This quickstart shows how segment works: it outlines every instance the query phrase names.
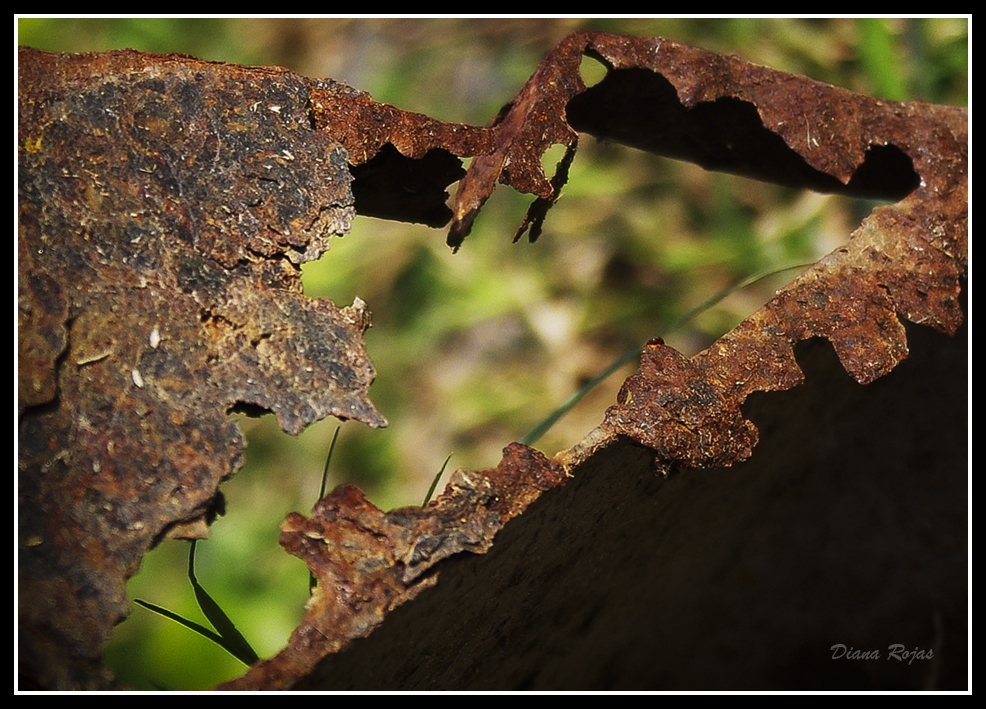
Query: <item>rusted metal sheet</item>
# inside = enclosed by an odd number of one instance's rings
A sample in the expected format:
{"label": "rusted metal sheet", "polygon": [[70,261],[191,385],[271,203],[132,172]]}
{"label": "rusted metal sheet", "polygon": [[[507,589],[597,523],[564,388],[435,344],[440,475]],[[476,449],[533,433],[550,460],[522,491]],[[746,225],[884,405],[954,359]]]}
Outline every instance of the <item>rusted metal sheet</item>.
{"label": "rusted metal sheet", "polygon": [[[877,100],[844,89],[660,38],[633,37],[580,31],[568,36],[549,54],[511,104],[491,124],[497,132],[495,153],[476,159],[458,189],[448,240],[453,249],[460,246],[479,210],[499,182],[537,197],[518,234],[530,227],[535,240],[548,207],[557,199],[564,180],[548,181],[540,158],[553,143],[577,150],[577,130],[717,169],[815,190],[899,199],[919,186],[930,196],[955,188],[964,173],[967,119],[965,110],[912,102],[901,103]],[[583,53],[598,58],[611,70],[603,81],[587,90],[579,73]]]}
{"label": "rusted metal sheet", "polygon": [[[628,379],[602,425],[576,446],[554,458],[568,470],[587,464],[599,451],[625,435],[653,449],[657,468],[727,466],[750,457],[759,437],[755,426],[742,415],[740,406],[752,392],[789,389],[804,380],[792,348],[797,342],[818,336],[829,338],[848,373],[864,384],[891,371],[908,353],[900,316],[952,334],[961,322],[960,288],[967,264],[966,113],[956,108],[882,102],[841,89],[661,39],[578,33],[567,38],[548,56],[508,108],[490,126],[496,133],[496,151],[475,159],[457,194],[448,244],[457,249],[498,180],[537,197],[517,236],[529,227],[535,240],[547,210],[557,198],[578,140],[572,123],[591,133],[661,153],[797,187],[901,199],[901,203],[876,209],[850,238],[849,243],[800,276],[760,310],[705,351],[689,359],[656,340],[644,348],[640,370]],[[289,686],[294,663],[316,650],[296,646],[228,687]],[[607,79],[587,91],[578,74],[583,51],[599,57],[612,68]],[[569,150],[552,181],[543,174],[540,157],[554,142],[565,144]],[[389,597],[384,593],[371,602],[383,614]],[[398,574],[405,564],[395,555],[391,573]],[[509,454],[497,472],[511,467]]]}
{"label": "rusted metal sheet", "polygon": [[[354,488],[342,488],[317,504],[311,520],[292,514],[283,526],[282,545],[307,560],[320,582],[308,614],[284,653],[259,665],[231,687],[291,687],[324,656],[371,632],[390,611],[437,581],[437,563],[461,551],[485,552],[501,526],[622,435],[652,448],[660,469],[730,465],[753,454],[759,433],[739,409],[751,392],[788,389],[803,381],[792,346],[816,335],[830,339],[846,371],[863,384],[889,373],[908,353],[901,317],[952,334],[961,322],[960,291],[967,268],[967,114],[963,109],[883,101],[657,38],[575,32],[551,52],[510,106],[485,129],[450,125],[374,103],[359,91],[269,68],[252,69],[126,52],[71,57],[22,51],[19,116],[20,554],[22,670],[42,686],[103,686],[109,681],[96,658],[109,629],[125,612],[124,583],[148,548],[170,530],[201,535],[217,503],[218,484],[239,468],[243,440],[225,412],[238,402],[269,408],[291,433],[328,414],[384,425],[365,393],[374,373],[360,338],[370,319],[361,300],[344,309],[302,295],[297,264],[319,256],[353,216],[350,166],[366,190],[355,206],[393,218],[436,223],[444,219],[444,188],[461,174],[456,157],[478,156],[459,185],[448,242],[457,249],[498,181],[537,196],[521,228],[535,237],[560,191],[581,130],[705,165],[796,186],[902,199],[872,212],[842,247],[805,272],[736,329],[690,360],[655,340],[601,423],[582,443],[549,459],[527,447],[511,445],[495,471],[458,472],[444,495],[426,509],[380,513]],[[587,90],[578,73],[584,52],[602,59],[611,69],[606,80]],[[569,148],[554,178],[544,175],[540,157],[555,142]],[[414,175],[415,198],[399,202],[410,185],[399,173]]]}
{"label": "rusted metal sheet", "polygon": [[[165,535],[203,536],[220,484],[242,465],[243,439],[226,412],[240,404],[272,410],[284,430],[295,434],[327,414],[382,427],[386,422],[365,395],[375,373],[362,345],[370,314],[361,300],[343,308],[302,295],[299,264],[322,255],[333,236],[347,232],[354,213],[349,154],[328,128],[314,126],[320,102],[355,93],[341,85],[312,82],[281,69],[241,67],[126,51],[94,55],[56,55],[21,49],[19,91],[19,395],[20,625],[25,644],[39,643],[32,671],[47,686],[89,686],[87,677],[74,677],[71,657],[94,661],[112,626],[128,612],[122,584],[136,569],[144,552]],[[393,135],[426,121],[432,145],[444,145],[435,123],[390,109]],[[400,149],[428,151],[427,140]],[[364,160],[380,145],[362,151]]]}
{"label": "rusted metal sheet", "polygon": [[[766,306],[691,362],[657,344],[643,352],[641,368],[623,387],[617,404],[606,413],[605,431],[629,436],[658,451],[664,459],[686,465],[721,465],[749,457],[757,439],[755,428],[741,417],[739,407],[751,392],[785,389],[802,381],[790,347],[815,335],[829,338],[848,372],[863,384],[887,373],[908,354],[900,316],[952,333],[961,322],[959,286],[967,265],[967,114],[959,108],[881,101],[808,79],[662,39],[578,32],[559,43],[496,122],[497,150],[476,160],[460,184],[448,241],[457,249],[498,181],[537,197],[516,236],[531,228],[531,240],[536,239],[547,211],[557,198],[580,131],[707,166],[798,187],[903,200],[874,210],[844,246],[798,278]],[[601,59],[611,71],[603,81],[587,90],[579,74],[583,53]],[[554,180],[546,179],[540,157],[556,142],[569,148]]]}
{"label": "rusted metal sheet", "polygon": [[342,486],[316,504],[310,519],[292,512],[282,526],[281,543],[286,550],[304,560],[318,580],[304,618],[281,653],[254,666],[247,675],[226,685],[224,689],[289,689],[327,654],[340,650],[356,638],[366,636],[383,622],[388,613],[437,583],[439,576],[431,570],[437,563],[463,551],[484,554],[492,545],[495,534],[511,519],[521,513],[543,492],[562,484],[566,478],[561,466],[537,451],[521,444],[509,445],[498,468],[484,471],[456,470],[444,493],[426,507],[401,508],[385,514],[367,501],[358,487]]}

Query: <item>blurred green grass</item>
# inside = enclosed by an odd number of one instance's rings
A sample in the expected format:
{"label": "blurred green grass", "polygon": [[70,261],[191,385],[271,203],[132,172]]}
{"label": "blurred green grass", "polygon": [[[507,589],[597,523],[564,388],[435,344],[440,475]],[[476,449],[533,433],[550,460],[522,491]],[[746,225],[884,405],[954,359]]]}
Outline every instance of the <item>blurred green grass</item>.
{"label": "blurred green grass", "polygon": [[[584,137],[569,183],[536,245],[509,242],[531,198],[501,187],[491,199],[459,254],[451,255],[439,230],[358,217],[350,234],[334,242],[330,252],[304,269],[306,293],[344,305],[358,295],[370,305],[374,324],[365,339],[379,376],[369,395],[392,424],[381,432],[345,422],[330,470],[332,484],[355,481],[382,508],[418,504],[446,455],[453,452],[450,468],[494,466],[504,445],[520,438],[580,386],[617,357],[711,295],[756,271],[820,257],[843,242],[870,205],[733,178]],[[275,64],[315,77],[331,77],[370,92],[375,99],[446,120],[484,124],[514,95],[549,49],[574,28],[663,36],[886,98],[968,105],[968,21],[964,19],[644,19],[552,20],[28,19],[18,20],[19,44],[56,51],[92,51],[128,47],[247,64]],[[307,594],[307,569],[277,547],[278,525],[291,509],[307,513],[317,494],[322,464],[337,421],[321,421],[296,439],[280,433],[272,417],[241,421],[248,438],[247,467],[225,486],[229,512],[198,551],[198,576],[263,656],[277,652],[301,617]],[[179,627],[138,609],[117,629],[105,655],[124,682],[135,687],[203,688],[242,672],[238,662]],[[173,541],[152,552],[128,589],[130,594],[198,618],[184,573],[187,545]],[[668,341],[691,355],[749,315],[793,275],[789,274],[732,296]],[[630,366],[588,396],[537,445],[548,454],[571,445],[600,422]]]}

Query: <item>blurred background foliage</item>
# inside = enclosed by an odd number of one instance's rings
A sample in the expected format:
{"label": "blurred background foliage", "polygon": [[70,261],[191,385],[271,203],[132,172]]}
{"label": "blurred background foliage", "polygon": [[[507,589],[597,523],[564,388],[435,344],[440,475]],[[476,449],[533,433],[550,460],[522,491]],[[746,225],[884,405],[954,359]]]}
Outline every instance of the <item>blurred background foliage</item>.
{"label": "blurred background foliage", "polygon": [[[420,503],[447,453],[454,453],[449,469],[495,467],[503,446],[522,437],[579,387],[619,357],[713,294],[758,271],[817,259],[842,243],[873,205],[743,180],[584,137],[563,197],[550,214],[539,243],[509,242],[531,198],[500,187],[458,255],[451,255],[441,230],[358,217],[349,236],[336,240],[329,253],[303,270],[306,293],[344,305],[361,296],[374,314],[365,340],[379,375],[369,394],[391,426],[378,432],[345,422],[332,462],[329,485],[356,482],[381,509]],[[968,19],[21,19],[19,44],[54,51],[94,51],[130,47],[152,52],[180,52],[211,60],[284,66],[306,76],[334,78],[371,93],[375,99],[449,121],[484,125],[514,96],[546,53],[571,30],[584,29],[666,37],[888,99],[968,105]],[[279,651],[300,619],[307,596],[307,569],[277,546],[278,526],[288,511],[308,512],[317,495],[320,474],[336,421],[322,421],[295,439],[280,432],[271,416],[240,421],[248,439],[247,466],[224,487],[229,511],[197,553],[198,577],[264,657]],[[202,688],[242,673],[243,667],[211,643],[140,608],[118,628],[105,656],[124,682],[136,688]],[[199,620],[185,573],[187,544],[170,541],[149,554],[129,593]],[[794,270],[736,294],[665,339],[692,355],[749,315],[798,272]],[[609,378],[536,444],[549,455],[574,444],[601,420],[632,364]],[[587,59],[586,79],[600,79],[600,68]],[[550,175],[560,153],[544,160]]]}

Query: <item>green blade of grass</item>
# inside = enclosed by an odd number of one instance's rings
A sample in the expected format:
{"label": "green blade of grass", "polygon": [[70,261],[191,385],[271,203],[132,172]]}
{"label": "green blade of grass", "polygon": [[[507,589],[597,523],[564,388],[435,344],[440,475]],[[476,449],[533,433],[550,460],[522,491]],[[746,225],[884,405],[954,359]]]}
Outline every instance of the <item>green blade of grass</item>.
{"label": "green blade of grass", "polygon": [[422,504],[422,508],[427,506],[434,492],[441,477],[445,470],[447,465],[452,457],[452,453],[450,453],[445,460],[438,473],[433,480],[428,490],[425,498]]}
{"label": "green blade of grass", "polygon": [[318,499],[322,499],[325,495],[328,472],[330,463],[339,433],[341,427],[337,426],[332,438],[323,471]]}
{"label": "green blade of grass", "polygon": [[199,624],[185,618],[160,606],[138,599],[134,599],[134,602],[142,607],[177,623],[197,633],[223,647],[223,639],[215,632]]}
{"label": "green blade of grass", "polygon": [[219,634],[220,638],[219,644],[235,657],[249,666],[258,661],[259,657],[226,614],[198,582],[194,573],[194,555],[196,542],[192,540],[189,556],[188,576],[193,588],[196,599],[203,613]]}
{"label": "green blade of grass", "polygon": [[[341,426],[337,426],[332,438],[324,466],[319,491],[318,500],[321,500],[325,495],[329,467]],[[310,570],[309,575],[309,594],[311,594],[317,585],[318,581],[314,574]]]}

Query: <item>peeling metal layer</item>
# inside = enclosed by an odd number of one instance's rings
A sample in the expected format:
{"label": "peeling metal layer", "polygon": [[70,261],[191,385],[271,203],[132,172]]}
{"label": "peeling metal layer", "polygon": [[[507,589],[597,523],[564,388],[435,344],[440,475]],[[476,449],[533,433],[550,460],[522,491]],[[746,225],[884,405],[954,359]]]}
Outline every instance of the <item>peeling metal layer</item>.
{"label": "peeling metal layer", "polygon": [[327,415],[385,426],[365,392],[376,374],[362,343],[371,318],[362,300],[343,308],[302,295],[299,265],[322,256],[333,237],[348,232],[357,199],[362,214],[442,225],[449,219],[446,188],[463,174],[457,157],[492,150],[490,131],[442,122],[383,105],[340,83],[306,79],[278,67],[251,68],[129,51],[63,56],[22,48],[19,53],[19,270],[18,291],[19,417],[19,571],[22,672],[26,681],[53,688],[95,688],[111,682],[97,658],[110,630],[128,611],[123,585],[147,550],[165,536],[203,537],[222,502],[217,487],[242,465],[243,436],[225,414],[240,404],[272,411],[285,431],[294,434]]}
{"label": "peeling metal layer", "polygon": [[966,208],[964,189],[953,189],[946,200],[936,200],[929,206],[919,191],[898,204],[876,209],[853,234],[848,244],[822,260],[783,289],[760,310],[689,361],[661,344],[646,347],[639,370],[625,382],[616,405],[607,411],[603,429],[613,435],[626,435],[656,450],[663,460],[691,467],[728,465],[749,458],[757,441],[757,430],[741,416],[740,406],[752,392],[784,390],[801,383],[804,378],[793,356],[793,345],[813,337],[828,338],[846,371],[861,384],[867,384],[892,371],[909,354],[901,316],[952,335],[962,322],[960,295],[965,270]]}
{"label": "peeling metal layer", "polygon": [[487,154],[494,150],[493,132],[487,129],[445,122],[376,102],[367,94],[334,81],[312,82],[312,121],[315,128],[329,134],[347,149],[356,182],[353,189],[359,214],[381,218],[420,223],[439,228],[448,224],[453,212],[445,205],[448,198],[447,187],[462,178],[464,171],[458,158]]}
{"label": "peeling metal layer", "polygon": [[[817,337],[795,348],[807,382],[791,390],[755,397],[744,409],[765,434],[752,459],[730,467],[693,469],[674,475],[654,475],[654,452],[622,436],[570,471],[574,479],[545,494],[499,532],[487,555],[460,555],[436,567],[440,582],[388,617],[374,633],[325,658],[293,687],[304,691],[887,691],[968,690],[968,659],[968,328],[961,327],[954,338],[905,322],[912,353],[891,376],[864,387],[847,376],[829,343]],[[833,656],[833,642],[880,652],[880,661],[859,662]],[[888,657],[889,643],[924,652],[911,664]]]}
{"label": "peeling metal layer", "polygon": [[[690,363],[661,344],[645,349],[640,370],[623,387],[617,405],[608,410],[603,429],[612,435],[626,435],[656,450],[663,459],[690,466],[723,465],[749,457],[757,439],[756,430],[740,416],[739,407],[750,392],[787,389],[803,379],[790,350],[795,343],[814,336],[828,337],[850,375],[865,384],[891,371],[908,352],[899,316],[952,333],[960,325],[959,284],[967,266],[967,113],[960,109],[923,104],[889,102],[662,39],[579,32],[566,37],[548,56],[496,123],[497,150],[476,160],[459,186],[448,243],[457,249],[498,181],[537,196],[518,232],[536,240],[548,209],[557,199],[577,143],[577,130],[717,169],[804,188],[903,201],[874,211],[842,247],[797,279],[761,310]],[[587,90],[579,75],[583,53],[598,58],[611,70],[603,81]],[[541,166],[541,155],[555,142],[569,148],[556,176],[549,182]]]}
{"label": "peeling metal layer", "polygon": [[[725,467],[751,456],[759,434],[739,409],[751,392],[787,390],[803,381],[792,347],[808,337],[827,337],[847,372],[862,384],[889,373],[908,353],[902,318],[953,334],[961,322],[960,291],[967,269],[967,112],[947,107],[886,102],[657,38],[575,33],[553,49],[512,104],[485,129],[446,124],[380,104],[341,84],[307,80],[280,69],[239,67],[128,52],[71,56],[21,50],[19,124],[19,410],[19,554],[21,673],[42,688],[96,688],[112,681],[98,663],[99,648],[126,608],[123,584],[147,549],[169,531],[203,535],[218,503],[217,488],[241,466],[242,436],[224,414],[239,402],[271,409],[291,433],[328,414],[384,425],[365,393],[375,374],[361,343],[370,318],[361,300],[344,309],[301,293],[298,265],[325,252],[331,235],[346,232],[354,211],[350,166],[366,188],[362,203],[392,218],[438,223],[443,217],[444,182],[459,175],[456,156],[478,156],[459,186],[448,243],[457,248],[498,181],[537,196],[520,230],[535,239],[562,186],[581,130],[705,165],[796,186],[902,199],[873,211],[844,245],[800,276],[733,331],[690,360],[659,342],[650,344],[600,426],[578,445],[552,459],[522,445],[510,445],[496,470],[457,473],[444,494],[427,508],[381,513],[354,488],[342,488],[320,502],[309,519],[292,514],[283,526],[282,545],[307,561],[320,582],[304,619],[284,653],[260,664],[227,688],[289,688],[324,657],[376,628],[388,613],[438,581],[443,561],[463,551],[484,553],[503,524],[623,435],[650,447],[660,466]],[[612,69],[606,80],[587,90],[578,73],[583,52],[600,58]],[[552,180],[542,172],[541,155],[555,142],[569,148]],[[408,185],[398,175],[413,163],[420,199],[395,201]]]}
{"label": "peeling metal layer", "polygon": [[[517,234],[530,230],[535,241],[549,207],[557,200],[580,131],[716,169],[803,188],[898,200],[919,186],[935,195],[964,170],[967,115],[964,110],[915,102],[898,103],[869,98],[841,88],[663,39],[577,31],[566,38],[548,55],[531,78],[491,126],[496,132],[496,151],[474,161],[458,189],[447,243],[458,249],[481,208],[499,182],[537,197]],[[583,54],[600,59],[610,70],[603,81],[587,90],[579,74]],[[569,151],[554,180],[547,180],[540,158],[552,144],[564,144]]]}
{"label": "peeling metal layer", "polygon": [[[550,53],[510,106],[490,126],[496,133],[496,151],[476,159],[458,189],[448,244],[457,249],[497,181],[538,196],[517,235],[529,228],[535,240],[546,212],[556,199],[578,142],[575,127],[661,153],[797,187],[904,199],[900,203],[875,209],[844,245],[793,281],[759,311],[691,360],[656,340],[644,348],[639,371],[627,380],[602,424],[577,445],[552,459],[560,470],[570,471],[586,465],[623,435],[652,449],[658,471],[681,467],[726,467],[750,457],[759,438],[757,429],[739,408],[752,392],[786,390],[804,381],[792,349],[798,342],[821,335],[831,341],[843,367],[861,384],[889,373],[908,353],[901,317],[953,334],[961,323],[960,288],[967,267],[966,114],[963,110],[919,104],[893,104],[664,40],[576,32]],[[387,538],[386,551],[364,552],[359,558],[373,558],[374,580],[351,586],[364,572],[350,569],[334,584],[331,599],[317,598],[288,650],[223,688],[287,688],[303,678],[319,656],[335,652],[378,625],[396,598],[405,603],[416,591],[406,585],[407,537],[381,529],[403,528],[402,510],[363,527],[374,539]],[[339,569],[346,544],[326,545],[314,559],[310,550],[332,534],[319,520],[321,507],[312,522],[293,517],[285,524],[284,546],[305,559],[316,573],[326,565]],[[586,90],[578,74],[583,51],[603,59],[614,71],[596,87]],[[569,149],[552,181],[542,172],[541,155],[555,142]],[[458,496],[473,511],[477,477],[467,485],[452,483],[443,504]],[[497,470],[481,474],[488,481],[506,473],[525,476],[528,466],[515,464],[513,447]],[[361,497],[332,517],[348,519],[366,506]],[[480,553],[488,546],[458,541],[453,547]],[[425,547],[443,548],[425,534]]]}
{"label": "peeling metal layer", "polygon": [[497,469],[482,471],[456,470],[443,494],[424,508],[402,508],[386,514],[369,503],[356,487],[342,486],[315,504],[311,519],[291,513],[282,526],[281,543],[286,550],[304,560],[318,580],[304,618],[281,653],[254,666],[246,675],[223,686],[222,690],[288,689],[327,654],[339,651],[355,639],[366,636],[382,623],[388,613],[438,582],[439,574],[432,569],[440,561],[461,552],[484,553],[492,546],[494,536],[510,519],[523,512],[536,497],[566,481],[561,466],[534,449],[515,443],[504,449],[504,457]]}
{"label": "peeling metal layer", "polygon": [[218,485],[242,465],[243,437],[226,412],[242,403],[274,411],[283,430],[296,434],[328,414],[377,426],[387,424],[365,395],[375,373],[362,344],[370,316],[361,300],[346,308],[302,295],[299,264],[320,256],[333,236],[347,232],[354,213],[347,153],[328,133],[312,130],[308,81],[283,70],[246,68],[128,52],[70,56],[20,50],[19,149],[19,574],[22,672],[42,686],[64,688],[101,687],[106,676],[90,671],[111,628],[128,612],[123,586],[150,547],[165,535],[203,536],[219,502]]}

